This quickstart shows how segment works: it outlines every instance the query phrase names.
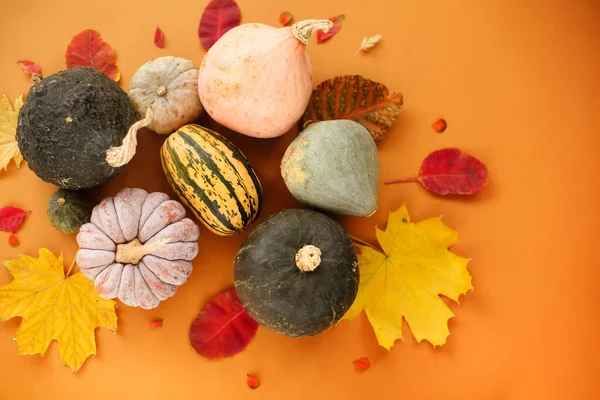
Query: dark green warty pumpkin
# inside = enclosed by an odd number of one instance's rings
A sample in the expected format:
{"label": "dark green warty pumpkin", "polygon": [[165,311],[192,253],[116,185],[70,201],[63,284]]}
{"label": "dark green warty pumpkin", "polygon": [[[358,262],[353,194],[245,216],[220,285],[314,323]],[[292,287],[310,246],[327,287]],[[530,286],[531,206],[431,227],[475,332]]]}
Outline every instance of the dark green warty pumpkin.
{"label": "dark green warty pumpkin", "polygon": [[71,190],[59,189],[53,193],[47,203],[47,214],[50,222],[53,227],[61,232],[69,234],[78,232],[81,226],[90,221],[93,205],[85,192]]}
{"label": "dark green warty pumpkin", "polygon": [[234,276],[236,292],[249,315],[266,328],[281,334],[293,337],[311,336],[320,333],[341,319],[356,299],[359,280],[358,261],[350,238],[342,226],[328,216],[310,210],[290,209],[276,213],[256,227],[242,244],[235,259]]}
{"label": "dark green warty pumpkin", "polygon": [[20,111],[19,116],[16,137],[19,148],[30,169],[41,179],[65,189],[81,189],[94,187],[106,182],[121,172],[124,167],[113,168],[105,161],[108,148],[120,146],[130,126],[137,121],[137,113],[127,94],[113,81],[100,71],[87,67],[75,67],[49,76],[32,86]]}

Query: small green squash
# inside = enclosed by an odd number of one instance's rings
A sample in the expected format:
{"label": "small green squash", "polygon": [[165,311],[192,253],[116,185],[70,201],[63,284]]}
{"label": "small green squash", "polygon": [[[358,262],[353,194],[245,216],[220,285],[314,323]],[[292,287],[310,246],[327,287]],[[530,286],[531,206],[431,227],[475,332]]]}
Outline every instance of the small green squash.
{"label": "small green squash", "polygon": [[358,123],[348,120],[333,120],[312,123],[290,144],[284,155],[281,165],[281,172],[284,180],[292,195],[298,200],[309,206],[341,215],[368,216],[374,213],[377,208],[379,165],[377,147],[368,130]]}
{"label": "small green squash", "polygon": [[244,307],[251,317],[267,328],[278,333],[293,337],[311,336],[321,332],[341,319],[353,303],[357,295],[359,280],[358,261],[350,238],[342,226],[330,217],[311,210],[289,209],[274,214],[255,228],[242,244],[237,254],[234,267],[234,279],[236,291]]}
{"label": "small green squash", "polygon": [[61,232],[69,234],[78,232],[81,226],[90,221],[93,205],[83,191],[79,191],[60,189],[53,193],[47,203],[47,214],[50,222],[53,227]]}
{"label": "small green squash", "polygon": [[184,126],[168,137],[161,149],[162,168],[171,187],[182,201],[207,228],[219,235],[233,235],[243,230],[258,218],[262,204],[262,191],[260,182],[251,165],[242,153],[228,140],[219,134],[201,126],[191,124]]}

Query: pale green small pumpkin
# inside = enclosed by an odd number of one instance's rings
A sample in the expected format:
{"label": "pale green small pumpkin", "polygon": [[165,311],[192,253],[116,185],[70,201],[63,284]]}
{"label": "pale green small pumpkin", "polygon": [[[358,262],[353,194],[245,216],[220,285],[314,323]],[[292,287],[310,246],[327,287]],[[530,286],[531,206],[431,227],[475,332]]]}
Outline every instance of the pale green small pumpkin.
{"label": "pale green small pumpkin", "polygon": [[284,180],[293,197],[309,206],[341,215],[362,216],[372,215],[377,210],[379,161],[376,145],[367,129],[360,124],[349,120],[330,120],[311,124],[290,144],[282,160],[281,171]]}

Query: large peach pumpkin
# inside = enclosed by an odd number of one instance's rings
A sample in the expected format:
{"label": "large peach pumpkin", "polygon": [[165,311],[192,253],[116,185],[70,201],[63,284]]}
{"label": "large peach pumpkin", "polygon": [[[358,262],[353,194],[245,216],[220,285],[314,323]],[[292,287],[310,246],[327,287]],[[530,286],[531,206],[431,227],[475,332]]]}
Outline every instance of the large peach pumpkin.
{"label": "large peach pumpkin", "polygon": [[291,27],[277,28],[258,23],[245,24],[229,30],[212,46],[204,58],[200,68],[198,84],[200,99],[205,109],[216,122],[245,135],[262,138],[269,138],[282,135],[292,128],[300,119],[305,111],[311,96],[313,83],[312,67],[305,48],[311,35],[317,30],[329,30],[333,24],[329,20],[308,20],[298,22]]}

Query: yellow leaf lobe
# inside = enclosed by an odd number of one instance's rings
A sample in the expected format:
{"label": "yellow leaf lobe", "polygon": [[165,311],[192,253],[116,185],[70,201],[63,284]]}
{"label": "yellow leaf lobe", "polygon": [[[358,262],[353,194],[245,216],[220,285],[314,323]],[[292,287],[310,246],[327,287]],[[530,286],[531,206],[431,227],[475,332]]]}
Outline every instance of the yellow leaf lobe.
{"label": "yellow leaf lobe", "polygon": [[432,218],[416,223],[411,222],[407,208],[404,204],[400,209],[389,214],[386,230],[376,229],[376,237],[381,246],[383,253],[369,246],[359,245],[360,285],[356,300],[343,319],[352,319],[364,310],[380,345],[389,350],[397,339],[403,339],[402,322],[405,319],[418,343],[425,339],[435,346],[445,344],[449,332],[447,322],[454,315],[439,296],[441,294],[457,302],[460,295],[472,289],[471,278],[467,269],[468,259],[457,256],[447,249],[458,240],[458,234],[443,223],[440,218]]}
{"label": "yellow leaf lobe", "polygon": [[20,96],[16,99],[13,107],[7,97],[3,94],[0,98],[0,170],[7,170],[7,166],[13,158],[18,169],[23,159],[23,158],[16,142],[16,131],[19,111],[23,103],[23,96]]}
{"label": "yellow leaf lobe", "polygon": [[0,288],[0,320],[4,321],[16,317],[22,317],[22,321],[15,335],[19,352],[24,355],[40,354],[44,355],[50,343],[55,339],[58,343],[61,360],[75,372],[81,367],[88,357],[96,354],[95,330],[98,326],[117,331],[117,319],[114,301],[100,298],[94,288],[94,283],[79,272],[69,276],[65,276],[62,254],[58,258],[46,248],[39,250],[39,259],[25,255],[13,260],[3,262],[15,280]]}

